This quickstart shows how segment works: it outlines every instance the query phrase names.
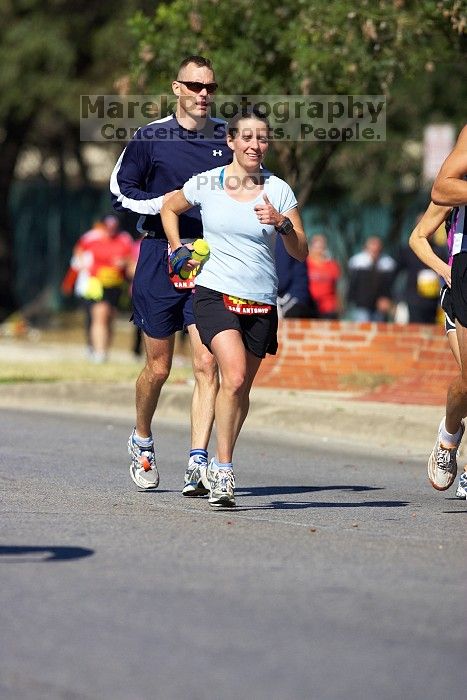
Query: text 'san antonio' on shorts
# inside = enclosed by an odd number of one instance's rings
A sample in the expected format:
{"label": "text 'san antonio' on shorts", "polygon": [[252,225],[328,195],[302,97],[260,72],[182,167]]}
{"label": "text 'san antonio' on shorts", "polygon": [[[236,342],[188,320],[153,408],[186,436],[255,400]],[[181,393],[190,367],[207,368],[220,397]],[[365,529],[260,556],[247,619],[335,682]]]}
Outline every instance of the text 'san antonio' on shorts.
{"label": "text 'san antonio' on shorts", "polygon": [[248,351],[260,358],[264,358],[266,354],[276,355],[277,350],[277,330],[278,326],[277,307],[269,305],[267,311],[262,310],[258,313],[236,313],[236,309],[243,300],[236,298],[232,304],[226,303],[225,294],[201,286],[196,284],[193,305],[196,325],[203,344],[211,350],[211,343],[214,337],[222,331],[232,329],[240,332],[244,344]]}

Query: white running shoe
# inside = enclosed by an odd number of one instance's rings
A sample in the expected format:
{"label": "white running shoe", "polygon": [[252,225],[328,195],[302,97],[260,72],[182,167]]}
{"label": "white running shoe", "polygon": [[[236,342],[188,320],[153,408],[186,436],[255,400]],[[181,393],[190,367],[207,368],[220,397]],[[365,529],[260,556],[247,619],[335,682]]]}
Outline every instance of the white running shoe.
{"label": "white running shoe", "polygon": [[461,499],[467,499],[467,471],[465,471],[460,475],[456,493],[456,498]]}
{"label": "white running shoe", "polygon": [[465,428],[464,421],[461,422],[461,435],[457,446],[450,448],[442,447],[441,440],[441,432],[445,419],[443,418],[440,424],[438,432],[438,437],[432,452],[429,458],[427,468],[429,481],[436,490],[443,491],[451,487],[456,477],[457,471],[457,458],[458,448],[463,436]]}
{"label": "white running shoe", "polygon": [[184,486],[182,492],[183,495],[187,497],[195,497],[207,495],[209,492],[209,483],[206,476],[206,472],[208,464],[206,459],[201,455],[197,455],[190,457],[184,478]]}
{"label": "white running shoe", "polygon": [[233,469],[229,468],[218,468],[212,459],[207,469],[207,477],[210,487],[208,502],[213,508],[230,507],[235,507],[235,498],[234,494],[235,480]]}
{"label": "white running shoe", "polygon": [[159,480],[159,474],[157,468],[154,450],[154,446],[142,448],[135,442],[133,430],[128,441],[128,450],[131,460],[129,471],[132,479],[137,486],[145,490],[158,488]]}

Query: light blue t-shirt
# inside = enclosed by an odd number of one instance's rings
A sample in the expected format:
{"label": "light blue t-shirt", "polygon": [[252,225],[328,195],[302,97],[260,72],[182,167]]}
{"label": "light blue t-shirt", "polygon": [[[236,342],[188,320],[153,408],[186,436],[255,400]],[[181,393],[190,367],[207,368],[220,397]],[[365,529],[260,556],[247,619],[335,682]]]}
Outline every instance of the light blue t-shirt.
{"label": "light blue t-shirt", "polygon": [[251,201],[245,202],[236,201],[226,193],[223,187],[224,167],[219,167],[191,177],[182,188],[187,201],[200,207],[203,226],[203,234],[210,247],[210,255],[196,278],[196,283],[213,290],[238,297],[275,305],[277,296],[277,277],[275,265],[275,242],[277,234],[273,225],[264,225],[260,223],[254,210],[255,205],[264,203],[263,193],[267,194],[268,199],[278,212],[283,214],[297,206],[297,201],[293,192],[287,183],[266,171],[264,187],[258,197]]}

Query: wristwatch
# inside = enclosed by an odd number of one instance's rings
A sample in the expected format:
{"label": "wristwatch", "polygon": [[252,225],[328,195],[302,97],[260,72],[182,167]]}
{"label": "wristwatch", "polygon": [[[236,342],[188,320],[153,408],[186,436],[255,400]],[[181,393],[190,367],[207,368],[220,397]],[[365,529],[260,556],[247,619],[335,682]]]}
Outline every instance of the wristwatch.
{"label": "wristwatch", "polygon": [[294,230],[294,228],[293,224],[289,218],[285,217],[284,216],[282,223],[278,226],[275,227],[276,231],[280,233],[280,234],[284,236],[289,234],[290,232]]}

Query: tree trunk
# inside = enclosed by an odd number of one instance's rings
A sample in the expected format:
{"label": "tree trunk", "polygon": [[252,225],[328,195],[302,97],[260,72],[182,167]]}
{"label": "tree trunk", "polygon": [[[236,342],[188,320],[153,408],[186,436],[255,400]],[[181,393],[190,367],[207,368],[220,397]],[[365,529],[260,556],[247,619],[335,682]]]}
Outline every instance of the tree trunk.
{"label": "tree trunk", "polygon": [[[323,175],[330,160],[335,152],[342,142],[328,142],[322,145],[318,154],[313,162],[305,163],[305,167],[301,167],[299,172],[298,189],[298,201],[299,207],[303,207],[307,202],[311,193]],[[304,161],[303,154],[301,154],[302,163]]]}
{"label": "tree trunk", "polygon": [[300,143],[292,147],[287,143],[274,143],[274,148],[285,179],[296,193],[299,208],[302,208],[307,202],[311,193],[324,173],[327,165],[336,150],[342,143],[337,141],[320,144],[311,144],[317,150],[314,160],[304,155],[304,149],[310,147],[310,143],[304,144]]}
{"label": "tree trunk", "polygon": [[398,193],[394,196],[394,200],[392,204],[391,219],[391,223],[385,241],[386,245],[390,247],[395,247],[400,244],[402,228],[406,216],[413,199],[413,194]]}

